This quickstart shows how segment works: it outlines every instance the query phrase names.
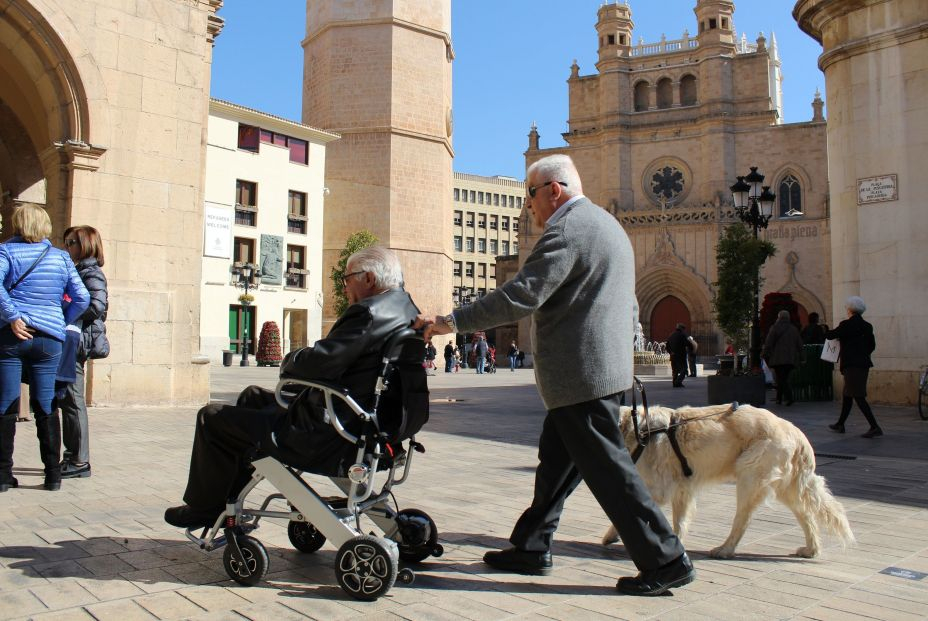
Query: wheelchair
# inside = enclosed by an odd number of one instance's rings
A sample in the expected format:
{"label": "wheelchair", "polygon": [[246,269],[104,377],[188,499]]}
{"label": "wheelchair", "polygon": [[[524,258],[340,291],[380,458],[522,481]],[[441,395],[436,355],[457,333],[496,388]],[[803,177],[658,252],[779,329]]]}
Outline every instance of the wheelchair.
{"label": "wheelchair", "polygon": [[[344,441],[357,448],[355,463],[348,468],[345,477],[328,477],[344,496],[321,497],[303,477],[304,472],[269,455],[253,460],[253,476],[211,527],[204,528],[198,537],[188,528],[185,536],[207,552],[224,546],[223,565],[231,580],[246,586],[258,584],[268,572],[269,556],[263,544],[250,534],[257,529],[262,518],[288,519],[288,539],[299,552],[314,553],[328,541],[336,547],[335,572],[337,582],[348,595],[361,601],[373,601],[388,592],[397,580],[411,585],[415,575],[409,567],[399,568],[399,561],[415,563],[444,554],[435,522],[425,512],[412,508],[398,510],[391,488],[408,480],[414,452],[425,452],[413,436],[428,418],[427,402],[415,412],[402,407],[402,419],[388,426],[377,416],[382,396],[388,389],[404,346],[414,339],[419,352],[422,348],[421,336],[407,327],[391,335],[384,347],[371,411],[366,411],[341,387],[328,383],[282,378],[276,386],[275,400],[286,409],[313,390],[321,393],[324,419]],[[265,479],[279,491],[266,497],[258,509],[244,507],[245,499]],[[364,514],[383,532],[383,537],[362,532],[360,520]],[[342,418],[357,417],[361,432],[356,435],[348,431]],[[290,511],[268,511],[271,501],[284,500],[289,504]],[[348,407],[334,408],[337,402]],[[376,491],[379,478],[383,485]]]}

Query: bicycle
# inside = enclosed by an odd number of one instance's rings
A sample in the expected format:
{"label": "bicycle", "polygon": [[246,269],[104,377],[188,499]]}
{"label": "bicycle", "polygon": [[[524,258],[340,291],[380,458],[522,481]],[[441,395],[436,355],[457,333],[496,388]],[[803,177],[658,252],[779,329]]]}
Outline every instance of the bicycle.
{"label": "bicycle", "polygon": [[928,420],[928,366],[923,368],[918,387],[919,392],[918,397],[918,411],[921,419]]}

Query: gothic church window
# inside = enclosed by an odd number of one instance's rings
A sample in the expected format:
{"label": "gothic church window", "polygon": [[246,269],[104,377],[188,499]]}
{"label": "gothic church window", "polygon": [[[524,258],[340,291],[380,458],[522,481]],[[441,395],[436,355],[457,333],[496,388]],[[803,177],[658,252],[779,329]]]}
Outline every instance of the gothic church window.
{"label": "gothic church window", "polygon": [[634,89],[634,111],[646,111],[649,106],[649,83],[642,81],[635,84]]}
{"label": "gothic church window", "polygon": [[778,190],[779,212],[779,217],[790,217],[802,215],[802,195],[800,182],[794,175],[789,174],[780,182]]}
{"label": "gothic church window", "polygon": [[657,82],[657,107],[661,109],[671,108],[673,101],[673,92],[671,80],[668,78],[663,78]]}

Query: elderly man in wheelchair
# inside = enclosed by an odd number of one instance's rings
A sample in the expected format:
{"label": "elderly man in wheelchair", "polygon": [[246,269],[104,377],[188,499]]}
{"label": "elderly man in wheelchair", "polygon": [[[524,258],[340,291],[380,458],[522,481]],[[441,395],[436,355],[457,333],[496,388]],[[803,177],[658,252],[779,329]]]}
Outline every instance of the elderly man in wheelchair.
{"label": "elderly man in wheelchair", "polygon": [[[406,480],[413,455],[405,446],[423,452],[413,436],[428,418],[428,391],[420,354],[424,343],[413,328],[420,312],[404,289],[400,263],[392,252],[379,246],[361,250],[348,258],[344,283],[350,306],[325,337],[312,346],[288,354],[283,363],[276,392],[252,386],[242,391],[235,405],[208,405],[198,412],[187,487],[184,496],[185,505],[166,509],[165,519],[169,524],[187,529],[187,536],[206,551],[225,545],[224,565],[231,578],[246,586],[259,582],[267,572],[268,555],[260,541],[248,535],[264,516],[287,519],[290,542],[301,552],[315,552],[328,540],[337,547],[336,576],[343,589],[357,599],[372,600],[387,592],[397,578],[408,584],[414,578],[410,569],[398,569],[398,559],[414,562],[442,554],[434,521],[417,508],[398,511],[392,501],[391,487]],[[322,498],[303,478],[303,472],[328,476],[344,496]],[[244,507],[245,497],[264,479],[279,490],[266,498],[258,510]],[[385,533],[383,537],[362,534],[360,520],[363,513]],[[269,502],[281,499],[288,503],[290,511],[268,511]],[[379,475],[385,481],[379,491],[374,487]]]}

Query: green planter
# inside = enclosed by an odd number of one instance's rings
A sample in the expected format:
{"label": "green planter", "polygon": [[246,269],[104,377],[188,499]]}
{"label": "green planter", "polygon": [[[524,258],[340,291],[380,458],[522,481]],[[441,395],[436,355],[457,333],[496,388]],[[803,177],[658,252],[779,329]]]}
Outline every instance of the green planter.
{"label": "green planter", "polygon": [[756,407],[764,407],[766,398],[766,388],[763,376],[744,375],[736,376],[711,375],[707,377],[708,395],[708,405],[732,403],[736,401],[741,404],[748,403]]}

